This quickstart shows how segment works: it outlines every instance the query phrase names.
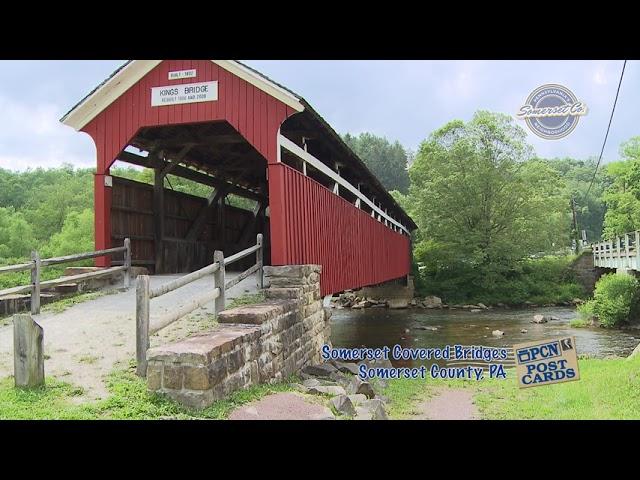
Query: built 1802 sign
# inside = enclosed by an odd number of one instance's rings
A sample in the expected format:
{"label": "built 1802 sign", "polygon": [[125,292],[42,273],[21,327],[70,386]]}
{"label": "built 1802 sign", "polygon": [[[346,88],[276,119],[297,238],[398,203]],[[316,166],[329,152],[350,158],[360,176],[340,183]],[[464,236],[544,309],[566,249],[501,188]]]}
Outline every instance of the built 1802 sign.
{"label": "built 1802 sign", "polygon": [[587,105],[581,101],[566,87],[556,84],[546,84],[534,90],[516,115],[518,119],[524,120],[532,132],[542,138],[549,139],[560,139],[571,133],[576,127],[581,116],[587,115]]}

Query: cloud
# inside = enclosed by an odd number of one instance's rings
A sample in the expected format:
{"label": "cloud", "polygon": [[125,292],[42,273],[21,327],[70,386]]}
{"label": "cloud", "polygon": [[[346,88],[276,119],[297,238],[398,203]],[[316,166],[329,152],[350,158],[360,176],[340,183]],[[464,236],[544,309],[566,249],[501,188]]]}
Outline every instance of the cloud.
{"label": "cloud", "polygon": [[59,120],[63,113],[58,105],[47,103],[33,105],[5,97],[0,97],[0,110],[2,114],[0,118],[0,167],[15,170],[23,170],[30,168],[59,166],[63,163],[71,163],[76,166],[89,167],[95,165],[95,148],[91,139],[85,134],[80,134],[69,127],[62,125]]}

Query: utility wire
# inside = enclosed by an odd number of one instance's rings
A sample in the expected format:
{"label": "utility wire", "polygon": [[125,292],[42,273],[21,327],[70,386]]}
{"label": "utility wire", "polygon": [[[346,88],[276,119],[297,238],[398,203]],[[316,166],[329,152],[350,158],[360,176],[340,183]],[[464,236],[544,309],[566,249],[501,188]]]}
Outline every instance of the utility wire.
{"label": "utility wire", "polygon": [[603,154],[606,144],[616,106],[621,85],[627,61],[625,59],[622,69],[617,90],[609,122],[604,140],[602,147],[597,164],[595,169],[588,189],[585,198],[588,197],[593,184],[600,164],[602,159]]}

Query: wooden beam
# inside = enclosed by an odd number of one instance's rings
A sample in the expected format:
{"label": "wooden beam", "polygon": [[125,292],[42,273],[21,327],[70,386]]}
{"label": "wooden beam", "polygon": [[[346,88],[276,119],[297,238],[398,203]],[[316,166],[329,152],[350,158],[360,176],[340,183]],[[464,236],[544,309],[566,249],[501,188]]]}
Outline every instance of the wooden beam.
{"label": "wooden beam", "polygon": [[[268,197],[257,192],[235,185],[230,182],[181,166],[176,166],[171,173],[174,175],[179,176],[195,182],[217,188],[224,187],[228,187],[228,193],[232,193],[241,197],[251,199],[257,201],[266,201]],[[122,152],[118,158],[118,160],[133,164],[149,168],[164,168],[166,162],[160,160],[147,157],[143,157],[127,152]]]}
{"label": "wooden beam", "polygon": [[241,247],[246,244],[250,237],[252,233],[253,228],[257,223],[257,221],[261,214],[264,210],[265,206],[261,203],[257,203],[252,212],[253,216],[252,218],[248,219],[242,230],[237,244]]}
{"label": "wooden beam", "polygon": [[226,237],[225,233],[226,229],[226,211],[225,207],[224,202],[226,194],[219,197],[216,202],[218,215],[218,228],[220,232],[220,241],[221,249],[223,253],[226,245]]}
{"label": "wooden beam", "polygon": [[196,241],[203,229],[206,223],[206,220],[211,209],[219,200],[221,196],[226,196],[226,195],[223,189],[217,189],[212,192],[207,199],[207,203],[200,210],[196,218],[191,225],[185,238],[189,241]]}
{"label": "wooden beam", "polygon": [[163,268],[163,248],[164,226],[164,177],[160,168],[154,168],[154,193],[153,197],[154,223],[154,238],[155,260],[155,273],[157,274],[162,272]]}
{"label": "wooden beam", "polygon": [[193,148],[194,144],[186,144],[174,158],[168,159],[165,156],[164,160],[166,164],[161,172],[163,177],[167,175],[178,166],[178,165],[184,158],[189,151]]}

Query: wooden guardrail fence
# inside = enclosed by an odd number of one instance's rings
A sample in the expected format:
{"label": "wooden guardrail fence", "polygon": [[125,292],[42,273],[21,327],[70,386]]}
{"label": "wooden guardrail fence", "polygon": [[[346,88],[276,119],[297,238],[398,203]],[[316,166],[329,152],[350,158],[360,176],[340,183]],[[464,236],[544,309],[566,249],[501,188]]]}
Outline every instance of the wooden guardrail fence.
{"label": "wooden guardrail fence", "polygon": [[[106,276],[119,271],[124,271],[124,287],[129,289],[130,283],[131,261],[131,246],[130,239],[126,238],[122,247],[118,247],[102,250],[71,255],[41,259],[37,251],[32,252],[32,258],[31,262],[0,267],[0,274],[14,272],[31,271],[31,284],[0,290],[0,298],[7,295],[29,292],[31,293],[31,314],[40,314],[40,294],[42,287],[49,287],[77,281]],[[56,279],[44,281],[40,281],[41,271],[44,267],[117,254],[124,253],[124,261],[123,265],[80,274],[60,277]]]}
{"label": "wooden guardrail fence", "polygon": [[[213,263],[179,278],[154,288],[150,288],[150,278],[147,274],[138,276],[136,287],[136,345],[137,375],[144,377],[147,369],[146,354],[150,344],[150,336],[158,332],[186,315],[210,302],[215,300],[215,311],[216,315],[225,308],[225,291],[235,285],[255,272],[258,272],[258,287],[263,289],[263,234],[258,234],[256,244],[225,259],[222,251],[215,251]],[[150,309],[150,301],[161,296],[185,286],[210,274],[214,274],[213,288],[202,295],[193,299],[176,310],[157,317],[151,318]],[[226,283],[225,267],[256,252],[256,264]]]}

